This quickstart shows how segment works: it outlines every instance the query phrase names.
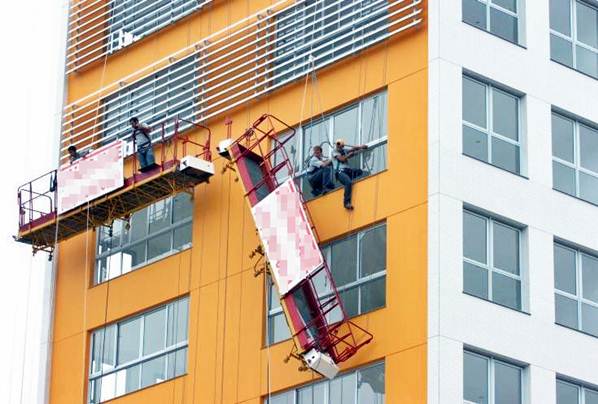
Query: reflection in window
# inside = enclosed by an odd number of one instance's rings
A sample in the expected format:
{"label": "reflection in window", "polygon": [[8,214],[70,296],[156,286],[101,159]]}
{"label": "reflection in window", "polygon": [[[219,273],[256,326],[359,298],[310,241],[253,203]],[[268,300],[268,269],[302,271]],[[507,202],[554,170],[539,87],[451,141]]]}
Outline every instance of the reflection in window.
{"label": "reflection in window", "polygon": [[317,404],[328,403],[371,404],[383,404],[385,401],[385,364],[382,362],[338,375],[334,380],[326,380],[313,383],[291,390],[276,394],[264,400],[264,404]]}
{"label": "reflection in window", "polygon": [[552,60],[573,68],[590,76],[598,79],[598,8],[584,1],[578,0],[550,0],[550,34],[551,56]]}
{"label": "reflection in window", "polygon": [[473,295],[520,311],[522,306],[521,291],[521,230],[491,218],[464,209],[463,214],[463,288],[465,292]]}
{"label": "reflection in window", "polygon": [[519,37],[517,0],[462,0],[462,7],[463,21],[469,24],[494,34],[504,39],[514,43],[519,43]]}
{"label": "reflection in window", "polygon": [[579,383],[557,378],[556,383],[556,404],[598,404],[598,389],[592,388]]}
{"label": "reflection in window", "polygon": [[89,403],[99,403],[122,395],[181,375],[186,372],[186,363],[188,339],[188,297],[173,302],[130,319],[127,319],[94,331],[91,336],[89,386]]}
{"label": "reflection in window", "polygon": [[555,189],[598,205],[598,129],[575,120],[553,111],[552,118],[553,179],[553,188]]}
{"label": "reflection in window", "polygon": [[555,315],[556,323],[575,329],[583,331],[594,336],[598,336],[598,257],[556,242],[554,248],[555,303]]}
{"label": "reflection in window", "polygon": [[471,157],[484,161],[501,168],[519,174],[521,171],[521,141],[519,120],[520,116],[520,101],[519,97],[473,78],[463,75],[462,90],[463,137],[463,153]]}
{"label": "reflection in window", "polygon": [[463,396],[465,403],[494,404],[521,404],[523,392],[523,367],[489,356],[465,350],[463,354]]}
{"label": "reflection in window", "polygon": [[133,214],[130,219],[128,224],[121,220],[115,220],[111,229],[104,226],[97,228],[98,236],[96,258],[96,269],[95,282],[100,283],[131,271],[151,261],[190,247],[191,243],[192,211],[193,206],[190,194],[182,193],[171,198],[167,198]]}
{"label": "reflection in window", "polygon": [[[326,245],[322,247],[322,252],[328,264],[345,309],[350,317],[360,315],[384,307],[386,303],[386,224],[384,223],[366,229]],[[271,344],[290,338],[290,332],[281,307],[275,285],[270,281],[268,295],[268,332],[267,341]],[[332,291],[322,271],[314,279],[320,301],[330,298]],[[337,307],[328,314],[328,322],[335,322],[341,319],[341,309]]]}

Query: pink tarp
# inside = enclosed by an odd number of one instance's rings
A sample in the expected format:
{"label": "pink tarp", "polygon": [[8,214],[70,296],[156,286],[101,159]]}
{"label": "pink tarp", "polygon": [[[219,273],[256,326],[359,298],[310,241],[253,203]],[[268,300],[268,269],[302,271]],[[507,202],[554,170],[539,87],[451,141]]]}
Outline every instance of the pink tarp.
{"label": "pink tarp", "polygon": [[293,180],[289,179],[251,209],[261,239],[281,296],[283,296],[315,270],[319,268],[325,263],[309,222],[299,193]]}
{"label": "pink tarp", "polygon": [[60,167],[58,171],[58,201],[57,206],[59,214],[63,213],[123,186],[124,182],[123,171],[123,141],[116,141],[91,152],[87,155],[72,164],[68,163]]}

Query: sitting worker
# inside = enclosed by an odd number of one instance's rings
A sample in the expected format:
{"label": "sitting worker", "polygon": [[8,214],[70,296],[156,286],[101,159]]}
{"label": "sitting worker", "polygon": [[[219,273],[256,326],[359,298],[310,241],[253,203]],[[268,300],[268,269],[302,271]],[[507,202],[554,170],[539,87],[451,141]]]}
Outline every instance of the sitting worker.
{"label": "sitting worker", "polygon": [[84,157],[84,156],[88,154],[89,151],[79,152],[76,147],[75,145],[70,145],[67,150],[69,154],[70,163],[72,164],[77,160]]}
{"label": "sitting worker", "polygon": [[312,188],[311,193],[316,196],[326,193],[330,189],[334,189],[334,185],[332,181],[332,172],[331,167],[332,161],[324,156],[322,154],[322,147],[318,145],[313,147],[313,154],[309,161],[309,164],[307,170],[307,179]]}
{"label": "sitting worker", "polygon": [[345,146],[345,143],[343,139],[338,139],[335,143],[335,147],[332,153],[332,156],[335,162],[335,172],[336,178],[344,187],[344,196],[343,203],[345,208],[349,210],[353,210],[353,205],[351,204],[352,188],[352,181],[362,175],[363,171],[360,169],[351,168],[349,165],[349,159],[355,155],[360,150],[366,149],[368,145],[350,146]]}
{"label": "sitting worker", "polygon": [[132,117],[129,121],[133,129],[132,136],[136,145],[137,156],[140,166],[139,170],[143,172],[155,165],[153,150],[150,136],[151,128],[148,126],[140,123],[138,117]]}

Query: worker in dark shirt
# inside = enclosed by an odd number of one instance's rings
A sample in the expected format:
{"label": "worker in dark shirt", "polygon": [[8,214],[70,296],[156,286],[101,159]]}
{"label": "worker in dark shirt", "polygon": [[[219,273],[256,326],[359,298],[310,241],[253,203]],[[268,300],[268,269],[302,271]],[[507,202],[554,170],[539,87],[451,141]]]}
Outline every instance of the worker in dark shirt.
{"label": "worker in dark shirt", "polygon": [[83,157],[88,154],[88,151],[80,152],[77,150],[76,146],[72,145],[70,146],[69,146],[67,150],[69,154],[69,159],[71,164],[72,164],[77,160]]}
{"label": "worker in dark shirt", "polygon": [[349,167],[349,159],[355,155],[359,151],[367,148],[367,145],[351,146],[345,146],[344,140],[338,139],[335,143],[335,147],[332,153],[333,160],[334,158],[336,179],[344,185],[344,195],[343,204],[346,209],[351,210],[355,207],[351,204],[352,188],[352,181],[363,174],[363,170]]}
{"label": "worker in dark shirt", "polygon": [[140,123],[138,117],[132,117],[129,121],[133,130],[132,136],[136,145],[137,156],[140,166],[140,171],[144,171],[155,165],[155,161],[154,156],[151,139],[149,135],[151,131],[151,127]]}
{"label": "worker in dark shirt", "polygon": [[313,154],[309,161],[307,171],[307,178],[312,189],[311,193],[315,196],[325,193],[330,189],[334,189],[334,185],[332,181],[332,172],[331,168],[332,164],[331,160],[322,155],[322,147],[318,145],[313,147]]}

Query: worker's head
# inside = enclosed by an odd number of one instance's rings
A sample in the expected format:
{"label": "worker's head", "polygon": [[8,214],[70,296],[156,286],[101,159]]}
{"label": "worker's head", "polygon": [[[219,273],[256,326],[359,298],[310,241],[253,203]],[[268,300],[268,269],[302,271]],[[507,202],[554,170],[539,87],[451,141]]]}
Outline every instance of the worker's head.
{"label": "worker's head", "polygon": [[313,147],[313,152],[314,156],[319,157],[322,155],[322,147],[318,145],[317,145]]}
{"label": "worker's head", "polygon": [[68,150],[69,155],[75,157],[77,152],[76,146],[72,145],[70,146],[69,146],[67,150]]}
{"label": "worker's head", "polygon": [[340,150],[342,150],[345,145],[345,141],[342,139],[337,139],[335,143],[335,147]]}
{"label": "worker's head", "polygon": [[134,117],[130,118],[129,122],[133,128],[137,128],[139,125],[139,119],[137,117]]}

